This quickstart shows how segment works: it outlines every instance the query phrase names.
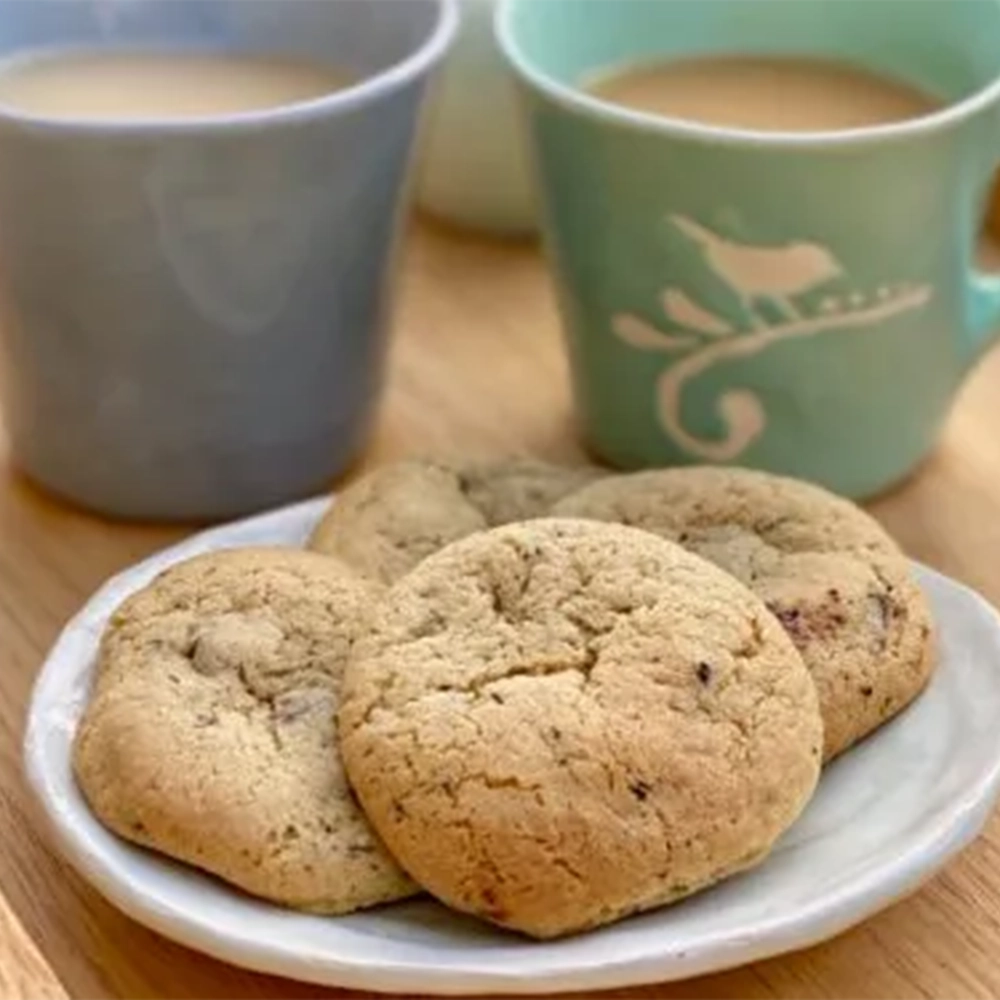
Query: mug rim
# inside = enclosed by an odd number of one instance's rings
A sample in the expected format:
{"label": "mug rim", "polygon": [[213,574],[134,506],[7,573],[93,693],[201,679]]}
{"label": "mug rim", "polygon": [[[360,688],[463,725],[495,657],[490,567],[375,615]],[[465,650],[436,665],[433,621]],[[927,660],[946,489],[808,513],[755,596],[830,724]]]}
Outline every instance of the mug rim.
{"label": "mug rim", "polygon": [[500,0],[494,20],[494,36],[510,67],[521,79],[564,109],[578,113],[604,124],[630,127],[643,132],[712,143],[770,148],[825,148],[861,145],[910,138],[967,120],[997,101],[1000,96],[1000,72],[992,80],[965,97],[927,114],[897,122],[839,130],[822,130],[803,132],[769,131],[705,124],[680,118],[635,110],[592,96],[584,89],[563,83],[547,72],[537,67],[522,51],[513,22],[516,10],[522,5],[522,0]]}
{"label": "mug rim", "polygon": [[[312,99],[256,110],[183,118],[146,118],[112,119],[77,117],[59,117],[22,112],[0,102],[0,122],[35,131],[72,134],[99,134],[103,137],[123,136],[132,138],[153,135],[197,135],[222,131],[256,131],[264,127],[308,123],[325,117],[332,112],[351,112],[362,108],[408,85],[434,66],[447,52],[457,32],[459,21],[458,0],[430,0],[436,6],[436,19],[431,30],[421,43],[401,60],[346,87]],[[10,53],[10,59],[31,51],[46,52],[46,48],[26,49]]]}

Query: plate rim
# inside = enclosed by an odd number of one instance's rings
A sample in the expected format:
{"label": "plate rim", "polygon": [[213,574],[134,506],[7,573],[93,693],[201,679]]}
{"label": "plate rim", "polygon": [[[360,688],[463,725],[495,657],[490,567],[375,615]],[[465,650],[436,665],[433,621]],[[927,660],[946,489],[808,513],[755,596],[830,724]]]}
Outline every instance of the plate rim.
{"label": "plate rim", "polygon": [[[55,665],[86,624],[127,578],[158,573],[161,569],[197,552],[237,546],[240,533],[266,531],[270,521],[316,521],[331,500],[328,495],[205,529],[137,561],[107,579],[65,624],[47,653],[33,683],[24,730],[22,758],[25,777],[56,846],[81,877],[124,914],[172,940],[229,964],[316,984],[381,992],[419,992],[441,995],[469,995],[503,991],[520,994],[616,988],[671,981],[719,971],[803,948],[839,934],[913,891],[974,840],[987,821],[1000,794],[1000,729],[991,761],[980,764],[976,781],[970,784],[948,812],[926,827],[921,837],[900,856],[788,916],[782,914],[755,924],[752,933],[738,939],[730,931],[717,940],[709,937],[687,952],[630,956],[618,961],[583,962],[542,970],[523,970],[513,964],[505,968],[475,969],[466,966],[429,968],[420,962],[303,955],[280,940],[257,945],[192,913],[185,913],[125,883],[114,872],[114,862],[68,821],[56,801],[58,783],[44,758],[45,735],[53,726],[41,714],[59,672]],[[992,625],[1000,638],[1000,614],[980,593],[948,576],[914,561],[920,583],[952,591]]]}

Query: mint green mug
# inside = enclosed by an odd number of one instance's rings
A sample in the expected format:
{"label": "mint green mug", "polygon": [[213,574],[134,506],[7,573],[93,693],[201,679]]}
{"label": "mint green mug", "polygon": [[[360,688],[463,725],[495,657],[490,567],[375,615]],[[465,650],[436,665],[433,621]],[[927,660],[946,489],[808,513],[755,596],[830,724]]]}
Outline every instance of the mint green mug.
{"label": "mint green mug", "polygon": [[[507,0],[496,19],[499,43],[521,84],[540,191],[544,237],[559,293],[579,416],[588,443],[599,456],[621,467],[691,463],[735,463],[808,478],[852,497],[870,496],[905,476],[931,448],[962,380],[1000,325],[1000,279],[975,271],[975,244],[989,186],[1000,156],[1000,1],[898,2],[887,0]],[[943,102],[941,110],[910,121],[836,133],[760,133],[681,122],[610,105],[584,93],[580,84],[601,70],[657,58],[717,53],[813,55],[847,61],[916,85]]]}

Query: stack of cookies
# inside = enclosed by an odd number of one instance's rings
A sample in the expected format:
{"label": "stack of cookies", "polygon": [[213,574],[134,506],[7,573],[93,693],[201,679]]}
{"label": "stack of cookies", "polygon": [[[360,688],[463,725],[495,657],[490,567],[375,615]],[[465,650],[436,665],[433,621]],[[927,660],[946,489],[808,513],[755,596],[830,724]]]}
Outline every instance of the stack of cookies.
{"label": "stack of cookies", "polygon": [[335,915],[426,891],[456,909],[541,939],[579,931],[684,897],[762,860],[810,800],[825,763],[906,707],[925,685],[934,662],[929,614],[903,555],[878,525],[857,507],[810,484],[739,469],[688,468],[620,475],[527,462],[482,465],[406,462],[381,468],[344,491],[311,537],[310,550],[223,550],[173,567],[122,605],[106,627],[93,694],[75,740],[75,774],[95,814],[117,834],[213,873],[255,895],[305,910]]}

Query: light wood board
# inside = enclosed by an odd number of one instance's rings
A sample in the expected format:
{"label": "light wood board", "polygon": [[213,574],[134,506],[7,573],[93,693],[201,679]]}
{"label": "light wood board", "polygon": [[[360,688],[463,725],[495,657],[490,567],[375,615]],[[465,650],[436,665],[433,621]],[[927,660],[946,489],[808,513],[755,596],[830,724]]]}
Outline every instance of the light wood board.
{"label": "light wood board", "polygon": [[[284,997],[335,994],[234,969],[161,939],[116,912],[74,875],[49,849],[22,780],[19,752],[25,706],[37,666],[63,623],[108,575],[185,534],[185,529],[113,524],[60,504],[19,479],[4,455],[0,470],[0,895],[0,996],[107,997]],[[476,241],[423,225],[414,232],[406,256],[388,389],[379,426],[360,468],[405,454],[448,451],[485,456],[521,452],[556,458],[577,457],[564,358],[548,279],[535,249]],[[1000,824],[994,820],[984,837],[916,895],[826,945],[736,971],[684,983],[622,991],[627,997],[1000,997]],[[914,556],[983,591],[995,603],[1000,602],[1000,358],[1000,351],[987,358],[965,387],[937,450],[914,479],[870,507]]]}

